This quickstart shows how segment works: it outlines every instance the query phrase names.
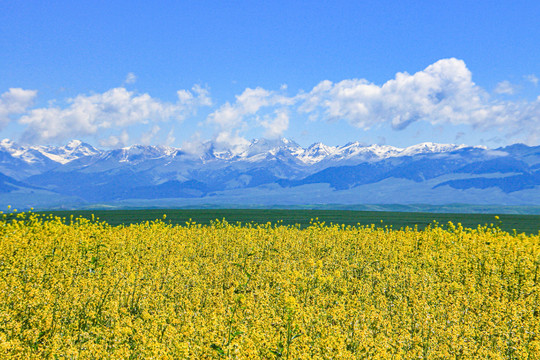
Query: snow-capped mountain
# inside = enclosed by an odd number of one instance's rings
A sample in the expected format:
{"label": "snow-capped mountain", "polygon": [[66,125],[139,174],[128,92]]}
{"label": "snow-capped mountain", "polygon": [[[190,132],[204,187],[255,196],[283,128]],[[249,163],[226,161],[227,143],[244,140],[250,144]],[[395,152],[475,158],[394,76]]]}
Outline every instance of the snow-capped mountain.
{"label": "snow-capped mountain", "polygon": [[20,202],[25,206],[55,206],[59,203],[77,206],[105,203],[154,204],[158,206],[165,201],[171,206],[206,204],[266,205],[275,204],[322,204],[407,203],[540,204],[540,147],[531,147],[519,144],[497,149],[447,144],[424,143],[404,148],[381,145],[366,145],[356,142],[340,146],[329,146],[319,143],[304,148],[289,139],[258,139],[231,149],[209,142],[185,149],[162,146],[135,145],[119,149],[101,150],[75,139],[64,146],[21,146],[9,140],[0,141],[0,206]]}
{"label": "snow-capped mountain", "polygon": [[201,147],[203,151],[199,153],[186,152],[182,149],[165,146],[151,146],[137,145],[111,150],[99,150],[90,145],[77,140],[72,140],[66,145],[58,147],[50,146],[21,146],[8,139],[3,139],[0,143],[0,150],[30,165],[41,163],[46,159],[54,163],[64,165],[74,160],[86,157],[115,158],[120,162],[134,164],[153,159],[172,158],[181,155],[196,157],[204,160],[239,161],[257,162],[274,157],[293,157],[308,166],[326,160],[338,161],[354,159],[360,161],[370,160],[375,161],[391,157],[410,156],[421,154],[448,152],[467,147],[463,145],[424,143],[408,147],[403,149],[384,145],[363,145],[358,142],[350,143],[343,146],[330,146],[320,143],[313,144],[307,148],[303,148],[293,141],[286,139],[271,140],[265,139],[255,139],[247,145],[237,147],[234,152],[230,149],[219,149],[211,142],[204,143]]}
{"label": "snow-capped mountain", "polygon": [[5,139],[0,142],[0,151],[5,151],[15,158],[19,158],[27,163],[31,164],[42,161],[44,157],[56,163],[64,164],[72,160],[85,156],[89,156],[97,154],[101,151],[88,144],[84,143],[79,140],[72,140],[67,145],[59,147],[49,146],[20,146],[9,139]]}

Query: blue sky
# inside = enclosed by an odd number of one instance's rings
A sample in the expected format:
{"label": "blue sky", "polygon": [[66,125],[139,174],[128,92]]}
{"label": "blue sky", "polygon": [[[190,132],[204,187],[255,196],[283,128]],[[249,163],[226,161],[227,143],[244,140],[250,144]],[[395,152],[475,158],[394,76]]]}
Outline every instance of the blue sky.
{"label": "blue sky", "polygon": [[411,1],[407,2],[387,1],[366,2],[346,1],[202,1],[103,1],[79,2],[3,1],[0,10],[0,137],[32,144],[62,144],[75,137],[101,147],[116,147],[137,143],[188,146],[211,139],[225,147],[241,144],[250,138],[286,136],[305,146],[318,141],[334,146],[352,141],[405,146],[427,141],[496,147],[517,142],[540,145],[540,25],[540,1]]}

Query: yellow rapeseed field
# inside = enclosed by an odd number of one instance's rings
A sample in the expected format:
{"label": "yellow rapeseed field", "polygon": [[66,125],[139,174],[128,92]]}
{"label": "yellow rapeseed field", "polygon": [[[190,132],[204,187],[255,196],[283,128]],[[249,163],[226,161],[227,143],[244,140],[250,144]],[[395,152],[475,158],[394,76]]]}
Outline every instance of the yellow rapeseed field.
{"label": "yellow rapeseed field", "polygon": [[471,230],[463,229],[460,225],[432,226],[423,231],[412,229],[394,230],[390,228],[330,226],[315,222],[307,228],[273,225],[233,225],[221,220],[207,226],[189,223],[184,226],[172,226],[163,221],[113,227],[101,222],[82,219],[42,219],[31,213],[15,215],[12,211],[0,220],[0,358],[21,359],[328,359],[540,359],[540,317],[539,294],[540,237],[506,233],[493,226]]}

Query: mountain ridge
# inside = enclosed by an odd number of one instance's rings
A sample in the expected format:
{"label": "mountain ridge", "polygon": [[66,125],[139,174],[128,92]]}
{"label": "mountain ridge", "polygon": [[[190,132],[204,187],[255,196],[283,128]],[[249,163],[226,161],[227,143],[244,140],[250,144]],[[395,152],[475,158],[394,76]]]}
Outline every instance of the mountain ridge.
{"label": "mountain ridge", "polygon": [[403,148],[386,145],[369,145],[353,142],[340,146],[329,146],[318,142],[305,148],[288,139],[256,139],[240,147],[229,149],[212,142],[201,143],[199,152],[167,146],[135,145],[103,151],[76,139],[63,146],[22,146],[6,139],[0,143],[0,191],[3,195],[0,206],[14,200],[35,207],[33,199],[47,208],[47,196],[55,194],[57,203],[64,197],[70,202],[85,205],[145,200],[158,202],[164,199],[175,199],[178,206],[195,203],[225,203],[273,205],[284,203],[293,205],[312,204],[348,204],[381,203],[409,204],[413,203],[440,204],[459,203],[517,205],[535,205],[540,203],[540,146],[535,147],[519,144],[493,149],[484,147],[427,142]]}
{"label": "mountain ridge", "polygon": [[34,154],[38,153],[52,161],[64,164],[81,157],[113,152],[132,153],[142,149],[158,152],[168,156],[179,152],[185,154],[204,156],[209,153],[216,155],[230,154],[228,157],[218,156],[222,159],[246,159],[263,153],[274,152],[280,149],[293,149],[295,154],[310,157],[305,163],[314,163],[319,161],[308,156],[316,152],[316,158],[320,158],[321,153],[331,157],[339,156],[349,157],[367,153],[374,154],[379,157],[408,156],[424,153],[451,151],[462,148],[486,148],[481,146],[473,146],[449,144],[441,144],[430,142],[421,143],[404,148],[400,148],[387,145],[363,145],[358,142],[351,142],[341,146],[329,146],[322,143],[315,143],[304,149],[295,142],[284,137],[278,140],[254,139],[247,145],[241,147],[240,151],[234,152],[230,149],[218,151],[213,147],[214,143],[209,141],[201,144],[208,149],[203,153],[189,152],[183,149],[168,146],[136,144],[129,146],[107,150],[101,150],[79,140],[72,140],[62,146],[38,145],[20,145],[9,139],[0,140],[0,150],[8,153],[29,163],[37,162]]}

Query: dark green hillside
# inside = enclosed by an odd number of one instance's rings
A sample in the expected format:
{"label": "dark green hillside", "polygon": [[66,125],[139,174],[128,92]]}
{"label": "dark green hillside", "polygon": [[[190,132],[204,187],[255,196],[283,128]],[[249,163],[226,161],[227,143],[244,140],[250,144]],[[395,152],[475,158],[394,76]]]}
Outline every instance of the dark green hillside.
{"label": "dark green hillside", "polygon": [[434,221],[444,225],[450,221],[455,224],[459,223],[468,228],[475,228],[481,225],[499,225],[501,229],[511,232],[515,229],[519,233],[523,232],[537,234],[540,230],[540,215],[517,215],[501,214],[498,221],[495,214],[469,214],[401,212],[336,210],[285,210],[273,209],[269,210],[259,209],[152,209],[148,210],[110,210],[56,211],[47,212],[63,217],[78,216],[89,218],[94,214],[101,221],[105,221],[112,225],[137,223],[162,219],[166,213],[166,221],[175,224],[183,225],[190,219],[196,223],[207,224],[216,219],[225,219],[232,224],[237,222],[246,223],[276,223],[280,220],[283,225],[293,225],[298,224],[303,227],[316,220],[327,224],[364,225],[391,226],[395,229],[418,226],[421,230]]}

